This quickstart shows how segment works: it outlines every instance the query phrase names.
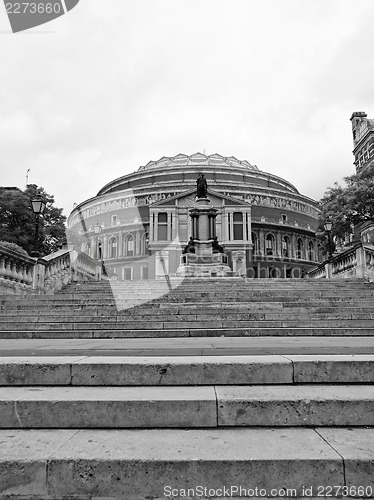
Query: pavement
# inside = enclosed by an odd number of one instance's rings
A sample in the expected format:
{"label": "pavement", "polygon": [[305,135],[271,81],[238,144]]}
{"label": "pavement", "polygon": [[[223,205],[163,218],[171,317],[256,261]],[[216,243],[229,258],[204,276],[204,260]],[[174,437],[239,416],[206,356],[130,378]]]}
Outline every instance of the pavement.
{"label": "pavement", "polygon": [[81,356],[212,356],[265,355],[299,355],[306,354],[310,355],[325,354],[335,355],[350,354],[374,354],[374,336],[364,336],[340,337],[336,336],[280,337],[268,337],[232,337],[166,338],[90,339],[0,339],[0,357],[19,356],[64,356],[68,355]]}

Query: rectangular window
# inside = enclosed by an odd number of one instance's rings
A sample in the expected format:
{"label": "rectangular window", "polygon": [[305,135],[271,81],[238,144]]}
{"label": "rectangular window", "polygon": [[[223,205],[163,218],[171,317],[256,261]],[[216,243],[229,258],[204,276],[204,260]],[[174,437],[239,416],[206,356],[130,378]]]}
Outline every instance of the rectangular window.
{"label": "rectangular window", "polygon": [[147,280],[148,278],[148,266],[142,266],[141,269],[141,279],[143,280]]}
{"label": "rectangular window", "polygon": [[240,212],[235,212],[233,215],[233,224],[234,240],[243,240],[243,214]]}
{"label": "rectangular window", "polygon": [[167,213],[159,213],[158,216],[158,240],[161,241],[166,241],[167,239]]}
{"label": "rectangular window", "polygon": [[122,269],[122,274],[123,280],[127,280],[129,281],[133,279],[133,268],[131,267],[127,267]]}
{"label": "rectangular window", "polygon": [[135,244],[134,243],[134,239],[133,235],[130,235],[129,237],[128,235],[124,241],[124,245],[123,247],[125,256],[130,257],[134,255],[134,248]]}

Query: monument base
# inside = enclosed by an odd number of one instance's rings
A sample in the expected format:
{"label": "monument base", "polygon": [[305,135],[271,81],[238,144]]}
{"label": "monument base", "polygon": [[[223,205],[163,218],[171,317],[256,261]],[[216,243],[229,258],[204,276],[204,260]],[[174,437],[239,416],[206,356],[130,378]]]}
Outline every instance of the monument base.
{"label": "monument base", "polygon": [[176,272],[177,276],[200,277],[215,277],[236,276],[228,265],[228,258],[226,254],[222,253],[199,254],[191,253],[185,253],[180,258],[180,264]]}

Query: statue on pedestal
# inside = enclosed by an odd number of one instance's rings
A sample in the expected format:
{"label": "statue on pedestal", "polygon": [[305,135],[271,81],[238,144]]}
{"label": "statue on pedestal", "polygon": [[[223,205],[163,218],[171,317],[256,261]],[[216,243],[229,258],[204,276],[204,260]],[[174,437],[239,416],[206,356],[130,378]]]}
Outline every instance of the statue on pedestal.
{"label": "statue on pedestal", "polygon": [[197,197],[200,198],[206,198],[207,196],[207,182],[205,178],[204,174],[201,173],[197,180]]}
{"label": "statue on pedestal", "polygon": [[190,237],[190,238],[187,245],[185,247],[182,253],[184,254],[187,253],[195,253],[195,243],[192,237]]}
{"label": "statue on pedestal", "polygon": [[224,253],[224,250],[223,246],[219,245],[219,243],[217,237],[215,237],[212,243],[213,253]]}

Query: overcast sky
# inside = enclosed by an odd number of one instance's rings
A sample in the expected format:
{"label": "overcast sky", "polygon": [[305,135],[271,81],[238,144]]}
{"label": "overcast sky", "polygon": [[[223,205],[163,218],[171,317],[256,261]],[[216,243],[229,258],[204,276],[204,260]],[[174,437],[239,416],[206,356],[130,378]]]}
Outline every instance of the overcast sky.
{"label": "overcast sky", "polygon": [[65,16],[27,32],[12,35],[4,6],[0,6],[0,185],[25,187],[26,173],[30,168],[29,180],[55,195],[56,203],[68,216],[73,205],[93,196],[108,182],[163,156],[201,152],[237,157],[290,181],[305,195],[319,200],[328,186],[354,172],[350,117],[353,111],[365,111],[374,119],[374,62],[372,37],[374,16],[374,2],[370,0],[82,0]]}

